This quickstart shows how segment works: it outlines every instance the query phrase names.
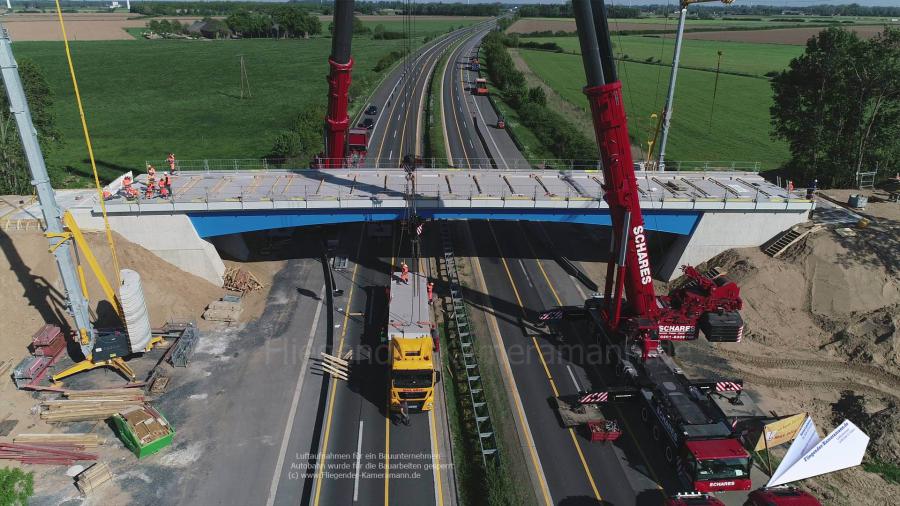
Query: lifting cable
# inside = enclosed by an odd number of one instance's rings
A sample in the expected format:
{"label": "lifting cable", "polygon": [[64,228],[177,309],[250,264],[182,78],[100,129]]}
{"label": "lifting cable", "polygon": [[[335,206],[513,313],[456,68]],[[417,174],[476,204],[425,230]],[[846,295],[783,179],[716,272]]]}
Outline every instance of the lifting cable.
{"label": "lifting cable", "polygon": [[59,0],[55,0],[57,14],[62,34],[68,66],[72,82],[86,144],[97,190],[104,223],[107,241],[110,249],[114,267],[117,286],[121,286],[120,269],[116,250],[110,226],[108,220],[102,186],[100,182],[95,160],[92,144],[87,124],[76,76]]}

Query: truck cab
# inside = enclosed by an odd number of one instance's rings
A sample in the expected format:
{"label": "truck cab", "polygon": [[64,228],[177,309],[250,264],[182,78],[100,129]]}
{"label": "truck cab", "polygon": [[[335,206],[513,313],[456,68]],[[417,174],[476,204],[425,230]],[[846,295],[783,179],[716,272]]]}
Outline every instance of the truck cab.
{"label": "truck cab", "polygon": [[487,83],[486,79],[482,78],[476,78],[475,81],[474,95],[480,95],[485,96],[489,94],[488,88],[487,87]]}
{"label": "truck cab", "polygon": [[433,327],[427,295],[427,278],[419,273],[409,272],[407,282],[402,281],[400,272],[395,272],[391,279],[388,324],[386,334],[390,351],[390,375],[389,396],[391,410],[397,412],[401,410],[401,403],[405,401],[410,411],[415,410],[428,411],[434,408],[434,388],[439,378],[439,373],[435,369],[433,352],[434,348]]}
{"label": "truck cab", "polygon": [[736,438],[686,441],[683,456],[683,468],[695,490],[702,492],[711,492],[731,490],[749,490],[751,486],[750,472],[752,463],[749,455],[737,439]]}

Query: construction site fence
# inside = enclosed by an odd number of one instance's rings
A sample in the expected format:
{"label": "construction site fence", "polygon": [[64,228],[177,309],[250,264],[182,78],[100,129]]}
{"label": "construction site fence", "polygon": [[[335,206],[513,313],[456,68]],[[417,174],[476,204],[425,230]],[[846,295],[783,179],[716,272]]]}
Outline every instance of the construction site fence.
{"label": "construction site fence", "polygon": [[[596,161],[591,161],[564,159],[506,159],[495,162],[489,158],[481,159],[458,157],[456,158],[428,158],[420,159],[415,163],[416,168],[431,169],[491,169],[495,167],[504,170],[520,170],[524,171],[545,170],[563,171],[574,170],[599,170],[600,166]],[[176,160],[175,167],[176,171],[195,172],[298,170],[305,170],[309,167],[299,167],[288,162],[279,162],[266,159],[201,159],[197,160]],[[761,162],[740,161],[665,161],[665,172],[760,172]],[[325,169],[338,167],[364,169],[392,169],[403,168],[403,159],[398,157],[390,158],[366,158],[353,158],[347,163],[342,159],[330,164],[328,159],[321,159],[316,167]],[[169,163],[165,160],[147,160],[144,167],[153,166],[158,171],[170,170]],[[659,168],[655,162],[641,162],[634,165],[635,170],[655,171]]]}

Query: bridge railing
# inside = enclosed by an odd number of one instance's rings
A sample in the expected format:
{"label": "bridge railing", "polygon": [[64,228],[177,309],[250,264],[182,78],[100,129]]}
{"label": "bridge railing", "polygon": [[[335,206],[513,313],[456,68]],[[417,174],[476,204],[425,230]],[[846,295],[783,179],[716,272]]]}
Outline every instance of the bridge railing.
{"label": "bridge railing", "polygon": [[[496,169],[515,171],[551,170],[558,171],[585,170],[598,170],[599,166],[596,161],[564,159],[531,159],[515,158],[503,160],[498,162],[488,158],[481,159],[459,157],[450,159],[442,158],[427,158],[419,159],[416,164],[417,168],[430,169]],[[266,159],[198,159],[196,160],[176,160],[175,164],[176,170],[188,172],[253,171],[280,171],[305,170],[310,167],[300,167],[289,162],[280,163]],[[666,161],[665,166],[666,172],[759,172],[761,168],[760,162],[741,161],[708,161]],[[402,159],[397,157],[389,158],[364,157],[352,159],[348,168],[365,169],[395,169],[402,168]],[[158,170],[169,170],[169,163],[165,160],[145,160],[145,167],[151,165]],[[656,164],[652,163],[635,163],[635,169],[652,171],[657,169]],[[328,165],[326,159],[318,159],[318,167],[323,168]]]}

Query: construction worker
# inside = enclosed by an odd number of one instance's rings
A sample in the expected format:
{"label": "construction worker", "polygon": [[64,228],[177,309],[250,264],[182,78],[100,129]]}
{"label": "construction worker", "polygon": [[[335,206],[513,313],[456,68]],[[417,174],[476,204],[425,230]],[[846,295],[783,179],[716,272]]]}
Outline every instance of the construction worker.
{"label": "construction worker", "polygon": [[408,402],[404,400],[405,401],[401,401],[401,406],[400,404],[401,409],[400,411],[401,421],[404,425],[409,426],[410,422]]}
{"label": "construction worker", "polygon": [[148,165],[148,169],[147,170],[148,174],[147,183],[145,190],[145,199],[153,198],[156,187],[156,169],[152,165]]}
{"label": "construction worker", "polygon": [[176,161],[174,153],[169,153],[168,157],[166,159],[169,165],[171,175],[175,175],[176,173]]}
{"label": "construction worker", "polygon": [[426,287],[428,300],[429,304],[433,304],[433,294],[434,284],[433,282],[429,282]]}
{"label": "construction worker", "polygon": [[401,269],[401,272],[400,281],[404,283],[404,284],[408,284],[409,280],[409,269],[408,265],[404,262],[402,261],[400,265]]}
{"label": "construction worker", "polygon": [[160,193],[165,199],[172,195],[171,178],[169,172],[164,172],[162,177],[160,181]]}
{"label": "construction worker", "polygon": [[129,176],[125,176],[123,179],[123,186],[122,190],[126,198],[131,199],[138,197],[138,191],[132,186],[133,182],[132,178]]}

